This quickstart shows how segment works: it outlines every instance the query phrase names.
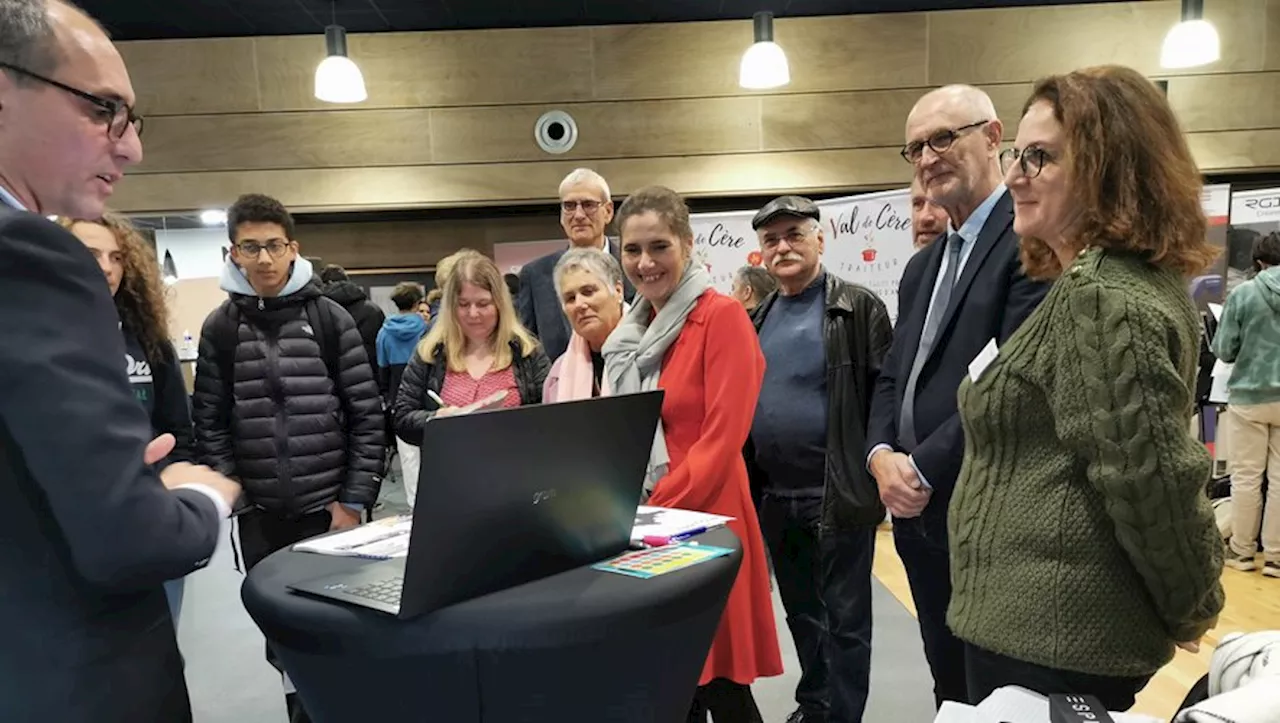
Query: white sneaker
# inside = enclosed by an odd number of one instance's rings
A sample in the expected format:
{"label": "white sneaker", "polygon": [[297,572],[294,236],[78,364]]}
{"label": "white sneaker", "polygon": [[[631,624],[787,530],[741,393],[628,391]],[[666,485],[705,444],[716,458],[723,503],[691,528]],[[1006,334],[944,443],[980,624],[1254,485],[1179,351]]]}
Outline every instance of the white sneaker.
{"label": "white sneaker", "polygon": [[1246,572],[1256,570],[1257,566],[1254,556],[1239,555],[1229,546],[1225,549],[1224,560],[1224,564],[1233,569]]}

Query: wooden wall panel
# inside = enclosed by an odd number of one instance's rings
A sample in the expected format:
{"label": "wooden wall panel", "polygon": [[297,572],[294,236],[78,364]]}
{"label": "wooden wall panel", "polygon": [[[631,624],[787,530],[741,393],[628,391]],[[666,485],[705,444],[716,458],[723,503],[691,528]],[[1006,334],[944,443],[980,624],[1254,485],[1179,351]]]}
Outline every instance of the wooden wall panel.
{"label": "wooden wall panel", "polygon": [[1242,172],[1263,168],[1280,168],[1280,129],[1271,128],[1266,130],[1243,131],[1230,131],[1188,134],[1188,143],[1202,170],[1221,172]]}
{"label": "wooden wall panel", "polygon": [[[349,54],[361,67],[370,99],[361,107],[379,108],[495,104],[588,100],[591,96],[591,44],[588,30],[569,28],[407,33],[359,34],[349,35]],[[323,36],[258,38],[255,42],[264,110],[272,111],[334,108],[314,98],[314,71],[324,56]]]}
{"label": "wooden wall panel", "polygon": [[140,173],[265,169],[376,166],[432,162],[430,109],[360,110],[333,112],[268,113],[172,117],[158,116],[146,122],[144,163],[136,170]]}
{"label": "wooden wall panel", "polygon": [[492,256],[494,244],[499,243],[560,238],[563,234],[555,208],[548,206],[547,214],[534,217],[344,223],[299,224],[296,231],[304,255],[321,257],[327,263],[335,263],[350,269],[432,267],[442,258],[461,248],[470,248]]}
{"label": "wooden wall panel", "polygon": [[[622,99],[735,95],[744,93],[737,83],[740,57],[751,43],[752,24],[744,20],[693,24],[620,26],[593,28],[596,99]],[[781,19],[775,23],[775,38],[787,52],[793,80],[786,92],[888,88],[926,84],[925,48],[927,31],[924,14],[900,14]]]}
{"label": "wooden wall panel", "polygon": [[1125,64],[1160,77],[1184,73],[1250,71],[1262,69],[1265,39],[1265,0],[1217,0],[1206,4],[1206,16],[1216,23],[1222,42],[1222,59],[1211,68],[1172,72],[1159,68],[1159,55],[1164,34],[1180,19],[1178,2],[1140,2],[989,10],[949,11],[929,14],[929,84],[1020,82],[1085,66],[1107,63]]}
{"label": "wooden wall panel", "polygon": [[1280,72],[1184,77],[1170,81],[1168,97],[1186,131],[1243,130],[1273,128],[1280,124]]}
{"label": "wooden wall panel", "polygon": [[[527,163],[414,166],[375,168],[137,174],[121,185],[112,202],[115,208],[139,213],[226,206],[241,193],[252,190],[273,195],[295,211],[344,210],[550,203],[562,178],[575,167],[575,163]],[[591,165],[608,179],[616,198],[645,185],[660,183],[692,195],[723,196],[883,187],[908,181],[910,168],[892,148],[792,152],[785,155],[762,153],[705,156],[692,159],[684,157],[605,159]]]}
{"label": "wooden wall panel", "polygon": [[1275,36],[1276,29],[1280,27],[1280,0],[1266,0],[1265,14],[1262,23],[1270,32],[1267,36],[1264,55],[1264,70],[1280,70],[1280,43]]}
{"label": "wooden wall panel", "polygon": [[[798,95],[773,95],[763,97],[763,149],[767,151],[888,146],[901,147],[905,139],[905,121],[912,107],[928,89],[840,92]],[[1004,122],[1006,139],[1014,138],[1022,106],[1031,89],[1029,84],[984,86],[996,106],[997,116]]]}
{"label": "wooden wall panel", "polygon": [[[751,97],[612,103],[566,104],[558,107],[572,113],[579,130],[579,140],[573,149],[558,157],[565,160],[678,155],[693,155],[760,150],[760,99]],[[536,120],[549,106],[492,107],[438,110],[433,113],[434,156],[439,163],[453,163],[545,160],[549,156],[536,145],[533,131]]]}
{"label": "wooden wall panel", "polygon": [[255,62],[255,40],[247,38],[223,39],[171,40],[126,42],[117,44],[128,68],[138,101],[137,105],[141,113],[152,116],[160,115],[257,111],[261,109]]}
{"label": "wooden wall panel", "polygon": [[[989,92],[1012,140],[1030,83],[1041,75],[1104,62],[1126,63],[1170,81],[1169,94],[1205,171],[1271,170],[1280,164],[1265,147],[1252,148],[1280,127],[1280,0],[1216,0],[1205,9],[1222,36],[1223,60],[1210,66],[1170,74],[1156,67],[1163,34],[1178,19],[1178,0],[777,20],[776,37],[790,58],[794,82],[774,92],[748,92],[737,87],[737,66],[752,32],[747,21],[584,28],[352,35],[349,44],[366,77],[371,100],[356,106],[324,105],[312,98],[313,72],[323,53],[322,36],[122,43],[149,121],[145,165],[122,185],[114,202],[127,211],[182,211],[224,204],[248,189],[274,193],[297,209],[364,209],[550,202],[563,175],[576,166],[592,166],[607,176],[617,195],[659,181],[690,195],[728,195],[796,191],[853,191],[905,183],[911,170],[897,155],[908,110],[925,90],[951,82],[975,83]],[[553,107],[570,111],[580,124],[579,145],[561,156],[544,154],[531,138],[536,116]]]}

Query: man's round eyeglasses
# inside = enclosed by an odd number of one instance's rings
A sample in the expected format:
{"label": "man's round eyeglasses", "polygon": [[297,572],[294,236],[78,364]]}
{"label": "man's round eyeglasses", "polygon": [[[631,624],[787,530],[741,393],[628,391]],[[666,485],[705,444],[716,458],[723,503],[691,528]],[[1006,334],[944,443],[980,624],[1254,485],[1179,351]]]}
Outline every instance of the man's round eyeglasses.
{"label": "man's round eyeglasses", "polygon": [[570,214],[575,213],[579,206],[587,216],[593,214],[603,205],[600,201],[592,200],[584,200],[580,201],[572,200],[566,200],[561,202],[561,206],[564,213]]}
{"label": "man's round eyeglasses", "polygon": [[0,67],[11,72],[46,84],[73,95],[94,105],[98,110],[92,117],[107,128],[108,137],[114,141],[120,140],[128,128],[131,124],[140,137],[143,129],[143,118],[135,113],[134,108],[119,100],[104,98],[87,92],[36,73],[21,67],[6,63],[0,62]]}
{"label": "man's round eyeglasses", "polygon": [[1021,174],[1027,178],[1032,179],[1038,176],[1046,163],[1052,163],[1053,157],[1045,150],[1037,146],[1032,146],[1022,150],[1011,148],[1002,151],[999,157],[1003,173],[1008,174],[1011,168],[1016,164],[1020,167]]}
{"label": "man's round eyeglasses", "polygon": [[931,135],[923,141],[913,141],[907,144],[901,149],[900,154],[907,162],[914,164],[918,162],[922,156],[926,145],[938,155],[947,152],[960,137],[968,132],[986,125],[990,120],[983,120],[957,128],[941,130]]}

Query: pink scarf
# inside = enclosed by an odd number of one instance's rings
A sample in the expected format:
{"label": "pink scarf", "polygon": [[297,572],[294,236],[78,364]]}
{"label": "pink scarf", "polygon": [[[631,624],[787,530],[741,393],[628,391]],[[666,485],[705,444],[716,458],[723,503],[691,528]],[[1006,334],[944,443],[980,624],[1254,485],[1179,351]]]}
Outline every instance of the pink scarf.
{"label": "pink scarf", "polygon": [[[592,398],[594,389],[594,373],[589,345],[584,338],[575,332],[571,337],[567,351],[564,355],[556,392],[556,401],[572,401]],[[607,380],[601,378],[601,396],[609,396]]]}

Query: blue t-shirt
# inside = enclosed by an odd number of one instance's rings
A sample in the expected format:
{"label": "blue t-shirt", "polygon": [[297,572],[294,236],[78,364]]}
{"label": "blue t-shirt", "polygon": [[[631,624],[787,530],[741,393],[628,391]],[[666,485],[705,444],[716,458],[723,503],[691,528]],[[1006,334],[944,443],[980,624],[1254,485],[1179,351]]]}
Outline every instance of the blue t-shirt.
{"label": "blue t-shirt", "polygon": [[824,487],[828,406],[825,349],[823,334],[826,272],[795,297],[778,295],[760,329],[759,340],[766,362],[766,369],[751,432],[757,463],[768,476],[768,491],[821,495]]}

